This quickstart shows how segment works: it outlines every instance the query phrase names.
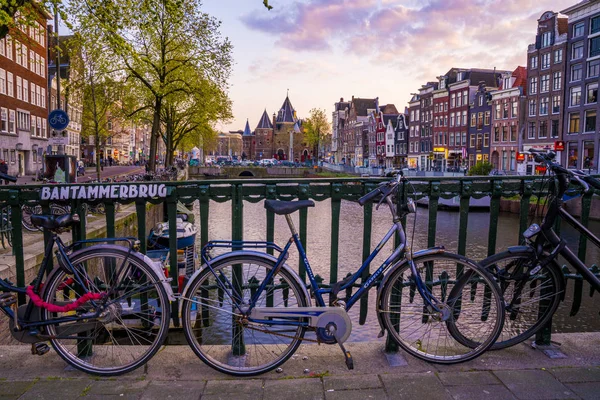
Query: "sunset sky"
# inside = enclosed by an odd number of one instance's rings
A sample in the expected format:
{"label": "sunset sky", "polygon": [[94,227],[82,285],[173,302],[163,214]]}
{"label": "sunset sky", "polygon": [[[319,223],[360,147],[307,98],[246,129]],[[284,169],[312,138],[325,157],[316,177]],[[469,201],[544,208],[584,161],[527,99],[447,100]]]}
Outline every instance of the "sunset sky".
{"label": "sunset sky", "polygon": [[247,118],[253,131],[264,109],[271,115],[281,107],[287,92],[299,118],[307,118],[310,108],[322,108],[330,115],[334,102],[354,96],[366,98],[379,97],[381,104],[394,103],[401,112],[411,96],[424,83],[454,67],[512,69],[526,63],[527,45],[534,42],[538,18],[546,11],[560,11],[574,4],[575,0],[269,0],[274,9],[268,11],[262,4],[262,0],[204,0],[203,10],[222,21],[221,33],[233,42],[235,64],[231,81],[230,97],[233,102],[234,120],[229,124],[222,124],[217,127],[223,131],[243,129]]}

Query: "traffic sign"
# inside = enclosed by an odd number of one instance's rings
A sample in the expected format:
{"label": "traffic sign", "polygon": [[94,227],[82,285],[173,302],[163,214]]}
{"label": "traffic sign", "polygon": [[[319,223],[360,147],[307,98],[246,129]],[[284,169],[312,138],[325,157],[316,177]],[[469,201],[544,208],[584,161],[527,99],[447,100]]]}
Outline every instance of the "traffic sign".
{"label": "traffic sign", "polygon": [[63,110],[59,109],[56,109],[49,113],[48,120],[49,124],[51,128],[58,131],[62,131],[66,129],[69,123],[69,118],[67,113]]}
{"label": "traffic sign", "polygon": [[48,139],[48,143],[55,146],[62,145],[68,145],[69,143],[69,139],[67,136],[63,136],[59,134],[55,136],[50,136]]}

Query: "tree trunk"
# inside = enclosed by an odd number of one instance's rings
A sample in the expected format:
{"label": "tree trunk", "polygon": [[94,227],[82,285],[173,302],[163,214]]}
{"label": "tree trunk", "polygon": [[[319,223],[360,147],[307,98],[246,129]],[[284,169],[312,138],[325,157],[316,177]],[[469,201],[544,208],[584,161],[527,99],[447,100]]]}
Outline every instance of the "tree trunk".
{"label": "tree trunk", "polygon": [[160,118],[162,102],[162,99],[158,98],[155,102],[153,121],[151,136],[149,160],[149,170],[153,173],[156,169],[156,164],[157,146],[158,144],[157,139],[160,132]]}

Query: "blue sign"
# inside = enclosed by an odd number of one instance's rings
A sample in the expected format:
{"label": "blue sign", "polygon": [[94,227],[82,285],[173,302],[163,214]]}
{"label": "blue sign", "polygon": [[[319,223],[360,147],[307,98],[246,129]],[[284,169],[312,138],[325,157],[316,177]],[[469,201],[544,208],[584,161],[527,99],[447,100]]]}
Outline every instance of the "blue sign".
{"label": "blue sign", "polygon": [[56,109],[49,113],[48,120],[49,124],[51,128],[57,131],[62,131],[66,129],[69,123],[69,118],[67,114],[64,110]]}

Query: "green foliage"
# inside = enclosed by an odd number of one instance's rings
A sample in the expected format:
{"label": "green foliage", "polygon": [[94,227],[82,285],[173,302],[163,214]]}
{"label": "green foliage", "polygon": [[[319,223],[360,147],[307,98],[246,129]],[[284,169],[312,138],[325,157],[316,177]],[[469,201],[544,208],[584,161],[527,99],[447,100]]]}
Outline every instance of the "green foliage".
{"label": "green foliage", "polygon": [[492,164],[488,162],[484,162],[480,161],[481,162],[477,162],[474,166],[470,168],[468,174],[469,176],[482,175],[487,176],[492,170],[494,168]]}
{"label": "green foliage", "polygon": [[314,153],[317,157],[318,161],[319,152],[320,148],[329,143],[331,139],[330,132],[331,127],[325,110],[317,109],[311,109],[309,113],[309,118],[303,123],[304,133],[304,137],[307,144],[315,149]]}

